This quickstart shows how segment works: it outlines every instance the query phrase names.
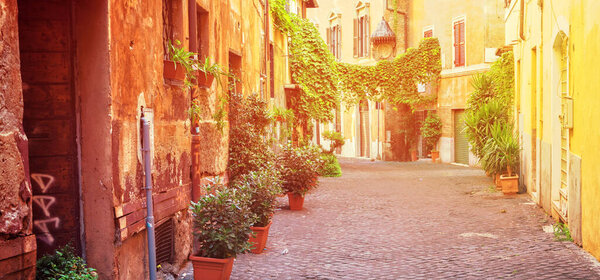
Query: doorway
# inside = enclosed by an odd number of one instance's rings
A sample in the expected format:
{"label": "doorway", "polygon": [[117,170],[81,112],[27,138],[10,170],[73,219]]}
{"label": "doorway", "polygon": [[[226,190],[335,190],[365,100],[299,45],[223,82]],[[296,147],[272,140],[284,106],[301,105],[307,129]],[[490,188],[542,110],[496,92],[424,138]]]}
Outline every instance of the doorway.
{"label": "doorway", "polygon": [[467,138],[464,131],[465,127],[464,118],[464,110],[454,110],[454,150],[455,162],[460,164],[469,165],[469,147]]}
{"label": "doorway", "polygon": [[33,231],[37,239],[37,252],[39,257],[50,252],[67,243],[74,247],[77,253],[81,253],[80,233],[79,174],[76,108],[73,73],[72,6],[71,1],[48,1],[20,0],[18,4],[19,14],[19,39],[24,109],[23,124],[25,132],[29,140],[29,164],[33,193]]}

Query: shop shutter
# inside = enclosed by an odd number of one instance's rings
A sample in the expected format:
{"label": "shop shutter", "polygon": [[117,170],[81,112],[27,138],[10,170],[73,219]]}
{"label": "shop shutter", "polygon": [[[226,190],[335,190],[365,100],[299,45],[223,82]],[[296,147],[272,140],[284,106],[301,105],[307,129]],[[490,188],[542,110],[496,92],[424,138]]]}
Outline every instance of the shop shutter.
{"label": "shop shutter", "polygon": [[464,110],[455,110],[454,113],[454,139],[455,161],[456,163],[465,164],[469,165],[469,150],[468,141],[465,134],[464,130],[465,126],[464,119]]}

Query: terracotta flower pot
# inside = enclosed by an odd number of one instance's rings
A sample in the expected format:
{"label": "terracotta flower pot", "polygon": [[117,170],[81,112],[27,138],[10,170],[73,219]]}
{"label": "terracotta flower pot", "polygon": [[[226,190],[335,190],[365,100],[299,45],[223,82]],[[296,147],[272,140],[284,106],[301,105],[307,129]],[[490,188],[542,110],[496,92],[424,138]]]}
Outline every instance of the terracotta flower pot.
{"label": "terracotta flower pot", "polygon": [[183,81],[185,80],[185,74],[186,72],[184,67],[180,64],[172,61],[166,60],[164,60],[164,75],[163,73],[164,78],[172,80],[176,80]]}
{"label": "terracotta flower pot", "polygon": [[417,151],[415,150],[411,150],[410,153],[411,157],[411,161],[417,161],[418,157],[417,156]]}
{"label": "terracotta flower pot", "polygon": [[289,202],[290,210],[294,210],[296,211],[301,210],[303,209],[304,197],[300,195],[293,193],[288,193]]}
{"label": "terracotta flower pot", "polygon": [[197,76],[198,85],[201,87],[205,87],[207,88],[211,86],[213,82],[214,78],[214,76],[210,74],[205,74],[204,72],[198,71]]}
{"label": "terracotta flower pot", "polygon": [[263,252],[264,248],[265,248],[268,237],[268,233],[271,225],[273,225],[271,221],[267,226],[263,227],[251,227],[251,229],[256,237],[250,236],[249,239],[250,242],[253,243],[253,248],[255,248],[250,251],[255,254],[259,254]]}
{"label": "terracotta flower pot", "polygon": [[495,174],[494,177],[494,182],[496,186],[496,190],[501,191],[502,189],[502,185],[500,179],[500,174]]}
{"label": "terracotta flower pot", "polygon": [[215,258],[209,258],[194,256],[190,256],[190,259],[192,262],[195,280],[225,280],[229,279],[232,271],[233,264],[234,258],[219,259]]}
{"label": "terracotta flower pot", "polygon": [[436,163],[438,158],[439,158],[439,151],[431,151],[431,156],[433,164],[434,163]]}
{"label": "terracotta flower pot", "polygon": [[500,176],[501,186],[502,184],[502,190],[505,195],[516,194],[518,191],[518,182],[519,176],[517,175],[510,176],[507,174],[505,174]]}

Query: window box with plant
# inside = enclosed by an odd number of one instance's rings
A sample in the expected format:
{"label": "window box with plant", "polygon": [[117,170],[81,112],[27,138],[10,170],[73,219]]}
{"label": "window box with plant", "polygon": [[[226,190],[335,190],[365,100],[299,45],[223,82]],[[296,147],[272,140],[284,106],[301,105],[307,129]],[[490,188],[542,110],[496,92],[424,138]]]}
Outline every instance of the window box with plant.
{"label": "window box with plant", "polygon": [[164,73],[163,71],[164,78],[171,80],[182,81],[187,85],[191,83],[191,73],[193,73],[193,66],[195,63],[194,59],[195,53],[186,51],[179,40],[176,40],[174,45],[169,40],[168,45],[169,52],[164,61]]}
{"label": "window box with plant", "polygon": [[436,148],[437,144],[441,136],[442,124],[440,117],[434,113],[429,113],[422,126],[421,131],[423,139],[427,151],[431,151],[432,162],[436,163],[439,156],[439,152]]}
{"label": "window box with plant", "polygon": [[248,192],[247,196],[249,200],[250,211],[256,216],[256,221],[251,227],[252,233],[249,239],[253,246],[251,252],[257,254],[262,253],[266,245],[269,230],[272,223],[272,219],[274,212],[277,195],[282,192],[281,185],[280,175],[273,162],[271,162],[269,167],[256,172],[252,172],[241,177],[236,184],[237,187]]}
{"label": "window box with plant", "polygon": [[248,191],[243,186],[239,188],[229,188],[222,184],[218,177],[205,187],[207,195],[203,196],[196,202],[192,202],[190,208],[193,218],[194,234],[199,246],[194,255],[190,256],[193,265],[194,279],[229,279],[232,270],[234,258],[239,254],[249,251],[252,245],[247,238],[252,232],[250,228],[256,221],[256,217],[252,212],[249,205]]}
{"label": "window box with plant", "polygon": [[294,147],[290,144],[283,146],[278,159],[281,169],[284,190],[288,195],[291,210],[302,210],[305,196],[308,192],[316,188],[317,184],[319,167],[323,164],[320,156],[321,152],[318,147],[310,145]]}
{"label": "window box with plant", "polygon": [[203,61],[199,61],[194,67],[197,71],[197,78],[198,86],[203,87],[210,87],[212,84],[215,78],[217,78],[217,82],[220,83],[220,75],[223,74],[220,65],[211,63],[210,58],[206,57]]}

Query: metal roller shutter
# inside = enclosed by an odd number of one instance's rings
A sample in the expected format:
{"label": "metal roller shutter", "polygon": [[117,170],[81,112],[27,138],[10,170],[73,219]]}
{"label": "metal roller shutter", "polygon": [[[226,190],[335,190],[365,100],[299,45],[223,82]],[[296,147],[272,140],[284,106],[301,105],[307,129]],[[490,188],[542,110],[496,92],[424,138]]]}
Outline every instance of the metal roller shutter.
{"label": "metal roller shutter", "polygon": [[469,151],[468,142],[465,134],[463,130],[464,130],[465,126],[463,118],[464,118],[464,110],[455,110],[454,113],[454,139],[455,161],[457,163],[464,164],[468,165],[469,161]]}

